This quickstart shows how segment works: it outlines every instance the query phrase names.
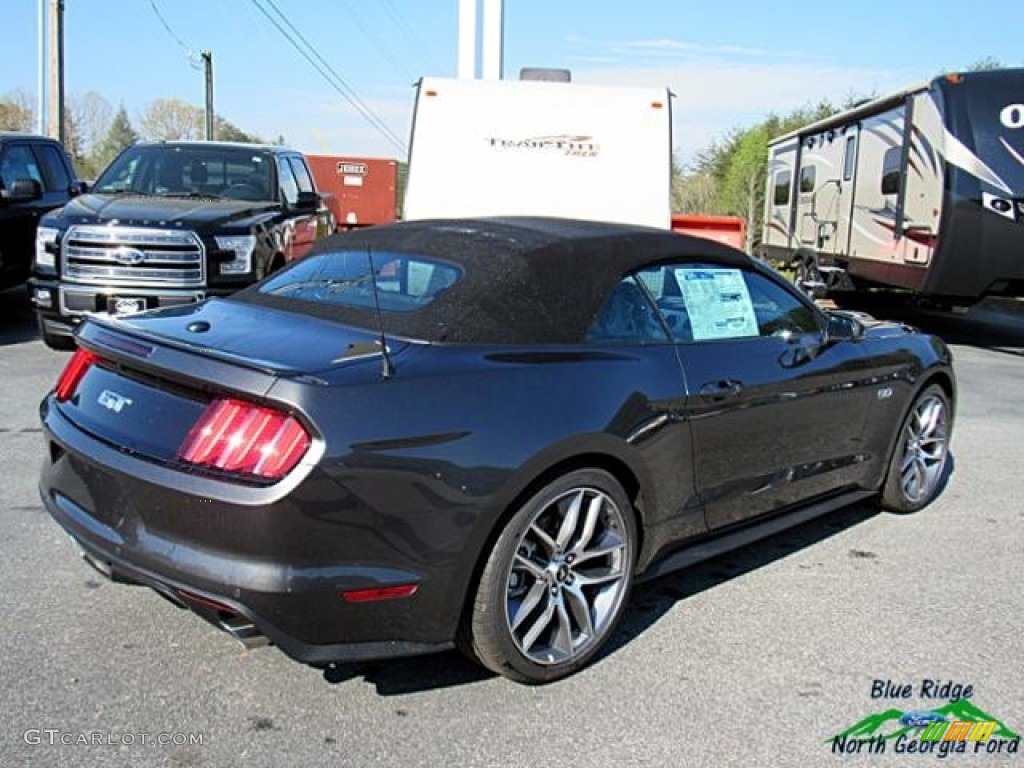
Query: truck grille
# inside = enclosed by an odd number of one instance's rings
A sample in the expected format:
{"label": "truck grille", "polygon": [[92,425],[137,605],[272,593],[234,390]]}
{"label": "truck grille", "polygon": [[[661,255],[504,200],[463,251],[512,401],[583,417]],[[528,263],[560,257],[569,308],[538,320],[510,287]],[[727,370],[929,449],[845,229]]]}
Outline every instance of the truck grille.
{"label": "truck grille", "polygon": [[110,226],[74,226],[69,229],[62,242],[63,275],[69,280],[84,283],[110,285],[195,287],[205,284],[205,261],[203,243],[193,231]]}

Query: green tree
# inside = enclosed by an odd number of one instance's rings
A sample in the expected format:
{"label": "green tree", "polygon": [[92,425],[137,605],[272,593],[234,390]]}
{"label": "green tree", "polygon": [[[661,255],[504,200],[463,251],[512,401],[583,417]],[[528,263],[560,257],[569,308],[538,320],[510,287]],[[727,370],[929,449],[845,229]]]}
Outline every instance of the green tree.
{"label": "green tree", "polygon": [[990,56],[986,56],[976,60],[967,66],[967,71],[982,71],[995,70],[1003,68],[1003,64],[997,58]]}
{"label": "green tree", "polygon": [[90,157],[91,166],[94,170],[94,175],[106,167],[120,152],[138,141],[139,137],[131,123],[123,103],[118,109],[103,140]]}
{"label": "green tree", "polygon": [[262,138],[254,134],[249,134],[236,126],[225,118],[218,116],[215,119],[215,139],[221,141],[227,141],[262,144],[264,142]]}
{"label": "green tree", "polygon": [[[750,127],[734,129],[723,138],[717,139],[698,155],[692,169],[675,174],[673,185],[673,203],[676,209],[684,212],[742,216],[747,222],[747,249],[752,250],[760,241],[768,160],[768,144],[773,139],[836,113],[839,109],[826,99],[816,104],[803,107],[782,116],[770,114]],[[851,93],[841,107],[849,108],[863,99]]]}

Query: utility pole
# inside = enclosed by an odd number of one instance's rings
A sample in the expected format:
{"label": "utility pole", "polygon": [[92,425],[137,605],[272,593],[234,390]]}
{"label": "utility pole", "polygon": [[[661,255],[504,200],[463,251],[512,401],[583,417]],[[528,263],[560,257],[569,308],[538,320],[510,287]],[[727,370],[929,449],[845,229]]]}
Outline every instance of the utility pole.
{"label": "utility pole", "polygon": [[38,21],[37,38],[38,56],[36,113],[35,118],[35,130],[37,134],[43,135],[46,129],[45,117],[46,113],[46,82],[45,78],[46,72],[46,0],[38,0]]}
{"label": "utility pole", "polygon": [[48,135],[62,142],[66,140],[64,122],[64,69],[63,24],[64,0],[50,0],[49,11],[49,42],[48,59],[49,63],[48,114]]}
{"label": "utility pole", "polygon": [[212,51],[206,50],[201,52],[201,57],[204,63],[205,77],[205,137],[207,141],[212,141],[214,137],[213,77]]}
{"label": "utility pole", "polygon": [[504,34],[504,0],[483,0],[483,19],[481,41],[482,56],[481,75],[483,80],[500,80],[503,76],[503,64],[504,54],[503,50]]}
{"label": "utility pole", "polygon": [[458,7],[458,37],[457,60],[457,78],[462,79],[475,79],[477,75],[478,49],[477,40],[477,0],[459,0]]}

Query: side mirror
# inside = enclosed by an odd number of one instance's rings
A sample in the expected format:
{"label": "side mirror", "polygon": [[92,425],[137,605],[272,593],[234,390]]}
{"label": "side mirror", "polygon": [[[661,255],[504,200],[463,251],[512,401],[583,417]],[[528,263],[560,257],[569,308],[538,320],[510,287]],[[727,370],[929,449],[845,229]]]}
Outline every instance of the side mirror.
{"label": "side mirror", "polygon": [[315,210],[319,207],[320,201],[320,196],[317,192],[299,191],[296,202],[293,207],[302,210]]}
{"label": "side mirror", "polygon": [[70,186],[69,190],[70,196],[75,196],[85,194],[89,191],[89,184],[85,181],[77,181]]}
{"label": "side mirror", "polygon": [[12,184],[6,195],[7,199],[11,201],[29,201],[36,200],[42,197],[42,187],[40,183],[34,179],[28,178],[17,178]]}
{"label": "side mirror", "polygon": [[864,325],[855,317],[848,314],[836,312],[828,312],[827,342],[832,343],[840,341],[848,341],[855,342],[862,338],[864,333]]}

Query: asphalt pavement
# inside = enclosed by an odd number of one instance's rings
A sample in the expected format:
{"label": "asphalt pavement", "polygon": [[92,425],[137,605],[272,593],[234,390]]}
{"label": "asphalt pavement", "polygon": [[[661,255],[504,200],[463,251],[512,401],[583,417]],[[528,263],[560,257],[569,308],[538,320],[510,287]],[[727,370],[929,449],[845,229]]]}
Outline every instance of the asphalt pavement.
{"label": "asphalt pavement", "polygon": [[[244,652],[230,638],[146,590],[108,583],[79,560],[72,545],[41,508],[35,485],[44,450],[36,408],[68,357],[41,345],[21,291],[0,292],[0,735],[0,765],[5,766],[538,766],[725,766],[928,765],[940,760],[938,754],[896,753],[890,741],[884,754],[836,754],[831,737],[885,709],[934,709],[971,685],[973,704],[1016,733],[1024,733],[1024,598],[1021,587],[1024,570],[1024,317],[1015,304],[986,305],[963,317],[887,307],[885,311],[945,335],[953,345],[960,388],[950,481],[939,499],[918,515],[880,514],[872,504],[858,505],[636,589],[622,628],[600,661],[568,680],[544,687],[524,687],[484,673],[455,653],[341,669],[331,680],[269,648]],[[973,749],[938,764],[993,766],[1024,764],[1019,754]]]}

